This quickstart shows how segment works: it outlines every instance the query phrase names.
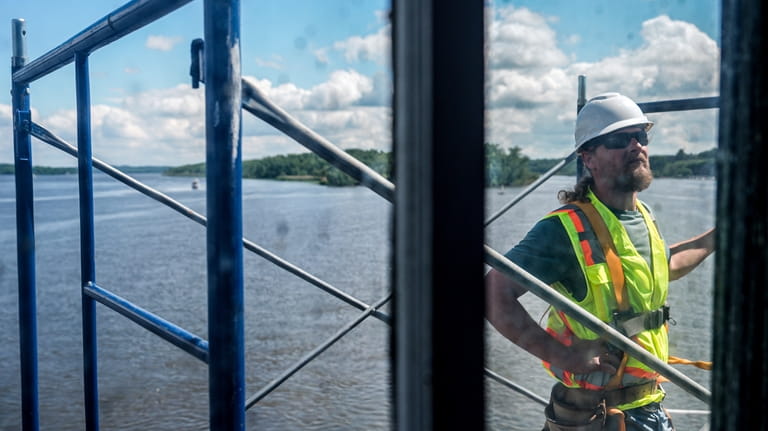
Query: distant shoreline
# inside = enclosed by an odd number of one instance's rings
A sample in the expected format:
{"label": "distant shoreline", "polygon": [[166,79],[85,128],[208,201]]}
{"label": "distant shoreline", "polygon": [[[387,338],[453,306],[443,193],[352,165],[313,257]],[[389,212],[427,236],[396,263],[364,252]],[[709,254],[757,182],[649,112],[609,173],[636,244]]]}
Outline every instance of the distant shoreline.
{"label": "distant shoreline", "polygon": [[[61,167],[39,166],[33,166],[33,174],[38,175],[75,175],[79,172],[77,167]],[[163,173],[172,167],[168,166],[116,166],[115,168],[125,173]],[[0,163],[0,175],[13,175],[15,170],[13,164]]]}
{"label": "distant shoreline", "polygon": [[[357,185],[356,181],[311,153],[302,153],[275,156],[243,161],[242,176],[248,179],[267,179],[285,181],[302,181],[337,186]],[[520,154],[519,148],[505,149],[493,144],[486,144],[486,187],[511,187],[529,184],[563,160],[560,159],[530,159]],[[715,177],[715,161],[716,149],[696,154],[687,154],[681,149],[674,155],[651,155],[650,160],[655,178],[700,178],[707,179]],[[128,174],[141,173],[157,173],[168,176],[191,177],[205,177],[205,163],[177,166],[115,166],[121,171]],[[349,149],[348,153],[386,177],[390,177],[392,158],[391,152]],[[63,167],[33,166],[33,175],[75,175],[78,171],[77,167]],[[559,175],[576,175],[576,163],[570,163],[561,169]],[[14,164],[0,164],[0,175],[12,175],[14,171]]]}

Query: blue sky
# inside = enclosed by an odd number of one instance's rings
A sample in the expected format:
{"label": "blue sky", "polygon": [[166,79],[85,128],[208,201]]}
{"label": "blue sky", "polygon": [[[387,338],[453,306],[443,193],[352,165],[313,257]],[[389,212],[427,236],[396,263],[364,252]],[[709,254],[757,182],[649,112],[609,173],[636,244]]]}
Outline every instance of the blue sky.
{"label": "blue sky", "polygon": [[[635,0],[631,1],[603,0],[578,1],[570,0],[526,0],[510,1],[498,0],[496,6],[512,5],[518,7],[523,7],[552,18],[550,24],[557,33],[559,45],[566,53],[575,55],[580,61],[596,61],[621,49],[636,48],[642,44],[642,38],[639,34],[641,22],[665,14],[673,19],[692,23],[714,40],[719,40],[719,26],[720,6],[719,2],[707,0],[698,2],[694,0]],[[574,36],[578,43],[573,43]]]}
{"label": "blue sky", "polygon": [[[586,74],[588,97],[604,91],[620,91],[640,101],[717,95],[719,53],[719,8],[717,1],[646,0],[574,1],[488,0],[487,140],[505,146],[518,146],[529,158],[566,156],[572,147],[577,75]],[[342,148],[390,148],[391,139],[389,41],[388,0],[316,0],[246,1],[241,2],[242,72],[288,112]],[[174,165],[204,161],[202,91],[189,88],[189,41],[202,36],[202,1],[195,1],[176,12],[92,54],[90,61],[93,114],[94,156],[113,164]],[[10,20],[25,18],[29,60],[51,50],[124,3],[112,0],[66,2],[46,0],[13,1],[1,0],[0,17],[8,30],[0,32],[0,52],[10,59]],[[74,68],[70,65],[31,85],[33,119],[68,141],[75,144]],[[657,126],[652,137],[657,154],[704,151],[715,146],[716,111],[654,115]],[[245,113],[242,156],[247,159],[306,150]],[[9,91],[0,100],[0,163],[13,161]],[[38,142],[32,145],[34,164],[71,167],[75,160]],[[10,62],[2,71],[10,89]]]}

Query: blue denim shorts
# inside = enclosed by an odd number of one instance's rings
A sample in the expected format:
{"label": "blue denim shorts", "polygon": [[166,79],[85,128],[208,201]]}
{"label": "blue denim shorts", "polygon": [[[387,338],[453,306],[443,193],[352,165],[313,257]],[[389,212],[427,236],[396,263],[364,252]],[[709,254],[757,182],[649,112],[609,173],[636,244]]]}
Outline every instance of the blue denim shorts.
{"label": "blue denim shorts", "polygon": [[640,407],[624,411],[626,427],[627,431],[674,431],[674,427],[671,419],[659,403],[652,403],[645,406]]}

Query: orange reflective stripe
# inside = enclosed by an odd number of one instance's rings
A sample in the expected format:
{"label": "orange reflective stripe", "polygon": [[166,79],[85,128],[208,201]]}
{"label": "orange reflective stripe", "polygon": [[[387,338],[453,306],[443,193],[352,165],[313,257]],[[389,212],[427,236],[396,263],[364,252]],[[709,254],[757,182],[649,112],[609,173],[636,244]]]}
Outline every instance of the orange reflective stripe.
{"label": "orange reflective stripe", "polygon": [[574,385],[574,381],[572,377],[573,374],[571,372],[563,370],[563,383],[568,386],[570,387]]}
{"label": "orange reflective stripe", "polygon": [[568,332],[561,335],[563,337],[567,337],[567,344],[565,345],[570,345],[572,341],[572,337],[574,334],[569,321],[565,313],[561,310],[560,311],[559,309],[558,314],[564,325],[565,325]]}
{"label": "orange reflective stripe", "polygon": [[576,230],[580,233],[584,232],[584,228],[580,218],[576,213],[574,210],[567,210],[568,214],[572,221]]}
{"label": "orange reflective stripe", "polygon": [[592,257],[592,251],[588,241],[586,240],[581,240],[580,242],[584,255],[585,261],[585,265],[589,266],[594,265],[594,261]]}
{"label": "orange reflective stripe", "polygon": [[600,390],[604,389],[604,387],[593,384],[586,381],[581,380],[577,382],[582,388],[592,390]]}
{"label": "orange reflective stripe", "polygon": [[546,332],[559,341],[565,341],[560,339],[566,335],[557,332],[553,329],[548,327],[544,329]]}
{"label": "orange reflective stripe", "polygon": [[574,209],[561,209],[550,212],[550,214],[556,214],[567,213],[573,223],[575,228],[576,228],[577,232],[582,233],[584,232],[584,227],[579,216],[576,213]]}
{"label": "orange reflective stripe", "polygon": [[[661,270],[665,268],[666,261],[656,253],[651,256],[653,265],[648,267],[632,260],[623,261],[613,241],[626,240],[619,220],[614,220],[602,203],[592,196],[594,204],[576,203],[552,212],[559,218],[571,239],[574,251],[584,271],[588,290],[600,293],[594,304],[586,304],[584,308],[597,307],[611,309],[616,308],[623,311],[632,309],[628,292],[630,286],[642,293],[655,290],[657,281],[662,294],[666,293],[666,279]],[[546,363],[546,368],[553,376],[569,386],[577,386],[587,389],[608,389],[657,379],[660,374],[624,354],[619,372],[612,376],[591,373],[584,375],[571,373]],[[578,337],[590,338],[590,333],[576,321],[572,322],[565,313],[556,311],[550,315],[550,324],[558,333],[552,335],[557,339],[570,344]],[[649,216],[643,211],[643,218],[648,227],[652,250],[664,250],[663,241],[650,225]],[[667,357],[665,346],[653,344],[662,341],[661,335],[653,333],[648,346],[642,345],[658,357]],[[629,274],[650,275],[638,281],[633,278],[625,280],[625,270]],[[640,255],[634,250],[624,250],[630,256]],[[638,337],[632,337],[634,342],[640,344]],[[605,286],[606,277],[612,284]],[[604,263],[606,268],[594,267]],[[649,271],[653,268],[662,268],[658,271]],[[608,379],[607,385],[601,385]]]}
{"label": "orange reflective stripe", "polygon": [[549,215],[554,215],[563,213],[567,213],[574,210],[568,209],[559,209],[550,212]]}
{"label": "orange reflective stripe", "polygon": [[574,381],[572,377],[572,373],[556,367],[553,367],[550,362],[542,361],[544,367],[551,375],[560,380],[566,385],[570,387],[574,385]]}
{"label": "orange reflective stripe", "polygon": [[627,366],[625,369],[625,373],[641,379],[653,380],[657,378],[659,375],[657,372],[651,371],[636,367],[631,367]]}
{"label": "orange reflective stripe", "polygon": [[[574,209],[570,209],[563,211],[567,213],[573,224],[575,228],[578,233],[584,233],[585,231],[583,224],[580,218]],[[592,257],[592,250],[590,245],[587,240],[581,240],[580,243],[585,259],[585,265],[589,266],[594,265],[594,261]]]}

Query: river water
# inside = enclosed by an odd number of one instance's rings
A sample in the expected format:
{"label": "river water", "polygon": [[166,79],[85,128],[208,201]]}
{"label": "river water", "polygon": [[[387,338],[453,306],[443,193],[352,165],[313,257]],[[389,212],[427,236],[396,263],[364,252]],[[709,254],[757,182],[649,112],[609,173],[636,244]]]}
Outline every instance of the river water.
{"label": "river water", "polygon": [[[384,297],[389,287],[389,204],[366,188],[333,188],[303,183],[245,180],[243,184],[243,228],[245,237],[368,304]],[[96,283],[206,339],[205,231],[201,226],[101,174],[95,172]],[[38,310],[40,418],[42,430],[83,430],[80,298],[79,227],[76,176],[39,176],[35,180]],[[207,430],[207,366],[102,306],[98,305],[99,385],[102,429],[139,430]],[[246,413],[248,430],[389,430],[391,407],[389,399],[388,326],[370,318]],[[244,254],[247,398],[358,315],[358,311],[246,250]],[[0,421],[0,430],[20,430],[20,406],[14,187],[12,176],[0,176],[0,308]],[[714,182],[710,180],[658,180],[641,197],[653,207],[666,238],[671,244],[704,230],[714,223]],[[671,333],[672,353],[692,359],[710,358],[712,259],[685,279],[673,283],[670,300],[677,323]],[[486,242],[502,252],[517,241],[540,216],[557,205],[555,191],[572,183],[571,178],[555,177],[490,226]],[[545,397],[551,382],[537,361],[499,336],[489,327],[487,334],[487,367]],[[541,407],[489,380],[487,384],[488,430],[533,430],[541,425]],[[193,191],[189,179],[141,173],[135,177],[205,215],[205,184]],[[668,384],[668,409],[704,409],[701,402]],[[520,189],[488,190],[487,210],[490,215],[516,195]],[[680,431],[700,429],[707,417],[685,415],[675,421]],[[530,294],[523,299],[533,315],[541,315],[545,306]],[[698,382],[709,386],[709,374],[693,369],[681,369]]]}

